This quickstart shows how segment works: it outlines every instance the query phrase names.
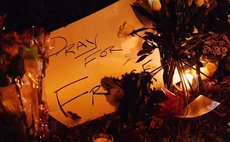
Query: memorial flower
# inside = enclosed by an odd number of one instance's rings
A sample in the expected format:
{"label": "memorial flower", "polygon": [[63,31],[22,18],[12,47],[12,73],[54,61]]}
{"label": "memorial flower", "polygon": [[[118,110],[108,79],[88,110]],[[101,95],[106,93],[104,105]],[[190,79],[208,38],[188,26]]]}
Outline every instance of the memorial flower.
{"label": "memorial flower", "polygon": [[[152,22],[152,27],[132,28],[126,29],[125,36],[129,30],[129,36],[137,36],[143,39],[142,49],[136,55],[141,57],[136,62],[140,62],[150,55],[156,48],[160,49],[161,65],[160,69],[163,69],[163,78],[165,86],[172,91],[174,90],[173,77],[175,70],[178,70],[182,85],[183,90],[187,95],[189,90],[195,91],[198,95],[201,91],[202,85],[200,76],[203,75],[209,78],[201,69],[207,62],[211,62],[218,66],[218,61],[222,59],[229,51],[229,32],[225,28],[229,27],[228,17],[229,17],[228,11],[224,5],[225,4],[229,4],[227,1],[221,2],[214,0],[180,0],[176,1],[172,0],[136,0],[132,5],[134,12],[137,13],[137,18],[143,19],[142,16]],[[198,84],[195,89],[192,85],[192,82],[188,83],[191,85],[187,85],[184,73],[189,70],[196,72],[195,79],[197,80]],[[221,17],[215,13],[219,12],[215,9],[221,9],[223,12]],[[126,21],[121,27],[131,27]],[[156,73],[152,73],[153,77]],[[216,18],[212,18],[213,15]]]}
{"label": "memorial flower", "polygon": [[[17,141],[32,141],[32,139],[36,139],[43,140],[47,139],[48,125],[47,126],[48,116],[48,108],[47,101],[43,92],[43,81],[42,81],[45,76],[45,72],[46,66],[48,62],[49,38],[49,33],[45,32],[44,28],[33,28],[25,31],[21,33],[13,31],[9,32],[5,30],[1,29],[0,32],[0,114],[2,118],[6,120],[5,127],[9,127],[9,131],[6,132],[13,135],[10,127],[15,127],[17,130],[20,137]],[[4,138],[8,141],[8,135]]]}
{"label": "memorial flower", "polygon": [[0,40],[0,65],[1,63],[0,72],[0,77],[1,75],[0,82],[0,86],[3,86],[12,83],[17,76],[21,76],[25,73],[24,66],[24,61],[27,59],[38,60],[36,59],[41,58],[48,59],[47,51],[48,51],[49,44],[48,42],[49,34],[44,31],[44,29],[40,28],[42,29],[34,29],[28,30],[20,34],[16,32],[8,32],[2,31],[0,34],[1,39]]}

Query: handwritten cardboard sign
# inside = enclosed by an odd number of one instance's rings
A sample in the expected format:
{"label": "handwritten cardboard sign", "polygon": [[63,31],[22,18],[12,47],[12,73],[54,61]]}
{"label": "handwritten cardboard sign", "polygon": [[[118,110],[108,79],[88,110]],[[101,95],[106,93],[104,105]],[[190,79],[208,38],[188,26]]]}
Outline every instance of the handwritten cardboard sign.
{"label": "handwritten cardboard sign", "polygon": [[184,108],[184,110],[183,115],[179,115],[176,117],[185,118],[192,118],[200,116],[205,114],[211,111],[217,107],[220,103],[209,98],[202,95],[200,95],[188,105]]}
{"label": "handwritten cardboard sign", "polygon": [[[50,61],[49,65],[46,71],[45,90],[49,105],[49,114],[56,119],[68,127],[72,127],[94,119],[115,111],[115,108],[108,103],[105,95],[110,95],[101,86],[101,79],[106,76],[119,78],[123,74],[128,73],[134,70],[138,72],[147,69],[159,67],[160,65],[159,51],[155,50],[151,56],[140,63],[136,63],[138,48],[140,44],[141,40],[137,38],[132,38],[122,39],[117,37],[119,26],[123,24],[126,21],[134,27],[140,28],[142,26],[133,12],[130,5],[133,0],[121,0],[85,18],[75,22],[65,27],[56,30],[51,33],[51,43],[53,46],[49,57]],[[156,77],[158,81],[155,85],[162,85],[162,72],[159,72]]]}

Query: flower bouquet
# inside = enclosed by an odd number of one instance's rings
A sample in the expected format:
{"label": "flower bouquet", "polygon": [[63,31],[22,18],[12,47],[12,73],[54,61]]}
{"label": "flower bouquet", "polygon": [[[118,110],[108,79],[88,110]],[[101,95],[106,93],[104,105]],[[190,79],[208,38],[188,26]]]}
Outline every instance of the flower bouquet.
{"label": "flower bouquet", "polygon": [[[43,80],[45,76],[45,72],[46,66],[48,62],[48,56],[49,42],[48,44],[49,34],[43,30],[45,29],[39,28],[38,29],[32,28],[21,33],[15,32],[8,32],[5,30],[1,29],[0,34],[0,102],[0,108],[1,118],[8,123],[1,124],[8,129],[2,137],[6,141],[10,141],[11,139],[21,141],[31,141],[35,139],[44,140],[47,138],[48,127],[47,125],[48,117],[48,113],[47,102],[44,94],[43,87]],[[11,130],[15,125],[17,129],[18,127],[17,132],[20,138],[10,136]],[[14,120],[10,122],[8,120]]]}
{"label": "flower bouquet", "polygon": [[[140,49],[137,53],[138,58],[136,62],[141,62],[154,52],[155,49],[159,49],[161,65],[150,72],[147,69],[140,73],[133,72],[124,74],[121,79],[111,78],[103,78],[101,83],[102,87],[108,91],[110,95],[107,95],[107,101],[112,105],[116,106],[120,115],[128,122],[132,122],[133,118],[143,120],[143,117],[147,122],[156,117],[163,117],[184,115],[184,108],[195,99],[199,95],[207,95],[206,82],[212,82],[219,83],[212,76],[219,67],[219,61],[224,60],[229,56],[230,43],[229,40],[230,31],[229,12],[229,1],[203,0],[136,0],[131,6],[139,21],[143,24],[143,27],[136,29],[126,21],[119,27],[118,37],[125,38],[140,37],[143,41]],[[161,88],[154,88],[150,85],[156,81],[153,77],[163,69],[163,76],[164,86]],[[177,75],[179,79],[173,80]]]}
{"label": "flower bouquet", "polygon": [[[144,25],[144,27],[136,29],[126,22],[120,26],[118,34],[119,37],[136,36],[143,39],[141,50],[137,54],[138,58],[137,62],[140,62],[150,55],[157,48],[159,49],[161,61],[161,66],[151,72],[152,77],[162,69],[163,69],[163,80],[166,88],[174,92],[179,92],[178,94],[183,96],[188,104],[188,96],[196,96],[204,92],[202,81],[203,78],[210,79],[210,77],[218,66],[218,61],[222,59],[229,51],[230,46],[229,39],[229,8],[229,1],[225,0],[224,1],[208,0],[136,0],[132,5],[133,10],[137,17]],[[180,82],[178,83],[173,83],[173,77],[176,72],[179,74]],[[208,74],[202,70],[207,65],[209,66],[209,70],[213,70]],[[186,74],[191,74],[194,79],[190,80]],[[151,23],[150,26],[144,24],[146,23]]]}

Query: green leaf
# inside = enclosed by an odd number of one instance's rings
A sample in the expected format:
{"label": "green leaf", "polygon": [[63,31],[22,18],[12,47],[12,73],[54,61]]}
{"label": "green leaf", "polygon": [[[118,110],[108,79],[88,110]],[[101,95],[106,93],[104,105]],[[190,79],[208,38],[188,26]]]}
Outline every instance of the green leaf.
{"label": "green leaf", "polygon": [[33,46],[29,48],[25,48],[23,53],[25,58],[36,59],[38,55],[38,47],[37,46]]}
{"label": "green leaf", "polygon": [[136,63],[140,62],[145,59],[148,55],[141,55],[143,56],[139,57],[137,61],[136,62]]}
{"label": "green leaf", "polygon": [[154,45],[152,44],[150,45],[147,41],[142,44],[142,49],[148,52],[149,53],[150,53],[156,48],[158,48]]}

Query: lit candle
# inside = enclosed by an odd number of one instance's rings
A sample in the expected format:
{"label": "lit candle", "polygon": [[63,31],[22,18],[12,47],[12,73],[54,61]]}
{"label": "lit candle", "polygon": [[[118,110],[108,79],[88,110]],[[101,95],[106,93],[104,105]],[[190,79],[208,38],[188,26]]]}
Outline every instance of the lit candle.
{"label": "lit candle", "polygon": [[[190,84],[192,84],[194,76],[190,73],[190,70],[186,70],[184,74],[183,75],[183,79],[185,82],[185,86],[189,91],[190,89]],[[174,72],[173,79],[173,85],[175,85],[179,83],[180,81],[180,86],[181,84],[182,85],[181,83],[181,79],[178,72],[177,67]],[[182,88],[182,86],[181,86],[180,87],[181,90]]]}
{"label": "lit candle", "polygon": [[[207,76],[210,77],[214,74],[217,68],[217,67],[214,63],[210,62],[207,62],[204,67],[202,67],[200,68],[201,76],[202,81],[203,80],[207,79]],[[196,70],[192,70],[192,72],[191,72],[195,78],[196,76],[197,78]],[[195,66],[194,67],[195,69]],[[206,75],[203,75],[204,74]]]}
{"label": "lit candle", "polygon": [[111,142],[113,141],[107,138],[101,137],[102,138],[97,138],[92,142]]}
{"label": "lit candle", "polygon": [[184,74],[185,78],[185,87],[189,89],[187,90],[190,90],[190,85],[192,84],[193,78],[192,74],[188,72],[185,72],[185,76]]}
{"label": "lit candle", "polygon": [[98,133],[96,134],[92,137],[93,141],[94,142],[113,142],[113,136],[109,134],[105,133]]}

